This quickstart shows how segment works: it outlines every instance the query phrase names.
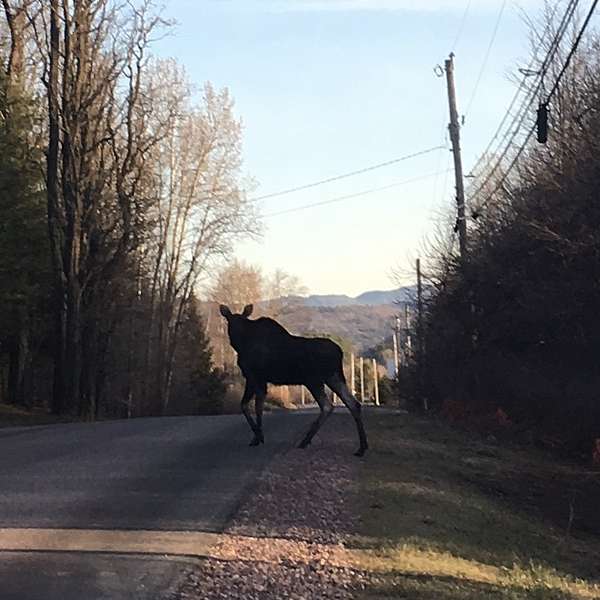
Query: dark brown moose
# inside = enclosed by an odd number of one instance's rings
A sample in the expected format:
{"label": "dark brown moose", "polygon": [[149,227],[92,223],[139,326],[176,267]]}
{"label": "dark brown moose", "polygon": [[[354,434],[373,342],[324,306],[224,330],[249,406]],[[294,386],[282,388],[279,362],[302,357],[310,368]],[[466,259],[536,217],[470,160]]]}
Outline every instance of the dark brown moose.
{"label": "dark brown moose", "polygon": [[[325,384],[340,397],[352,415],[357,427],[360,446],[355,455],[362,456],[369,447],[361,417],[361,405],[348,389],[342,367],[343,352],[337,344],[326,338],[309,338],[291,335],[285,328],[271,318],[248,319],[253,309],[253,305],[247,305],[240,314],[234,314],[226,305],[220,305],[220,312],[227,320],[230,342],[238,355],[238,364],[246,380],[246,384],[241,403],[242,410],[254,434],[250,446],[256,446],[264,442],[262,426],[262,414],[268,383],[282,385],[303,385],[307,387],[320,407],[320,415],[311,425],[298,447],[305,449],[332,411],[334,405],[325,392]],[[256,422],[250,413],[249,403],[255,395]]]}

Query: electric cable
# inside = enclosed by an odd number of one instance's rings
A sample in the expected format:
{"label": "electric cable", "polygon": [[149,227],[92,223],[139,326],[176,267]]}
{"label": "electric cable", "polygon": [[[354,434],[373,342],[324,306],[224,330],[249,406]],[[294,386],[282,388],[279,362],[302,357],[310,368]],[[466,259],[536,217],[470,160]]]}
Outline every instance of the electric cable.
{"label": "electric cable", "polygon": [[[559,88],[560,83],[566,72],[573,57],[590,22],[599,0],[593,0],[585,20],[573,44],[557,78],[552,88],[547,97],[548,102],[551,100]],[[536,128],[536,123],[530,130],[524,142],[515,156],[507,168],[501,179],[489,195],[487,200],[479,207],[479,210],[485,209],[497,191],[501,188],[523,152],[527,146]]]}
{"label": "electric cable", "polygon": [[435,177],[443,173],[438,171],[391,184],[377,188],[373,188],[359,192],[309,204],[302,205],[265,214],[265,218],[273,217],[318,207],[351,199],[387,190],[419,181]]}
{"label": "electric cable", "polygon": [[466,109],[465,114],[468,115],[474,100],[487,65],[493,45],[497,36],[502,17],[508,0],[503,0],[492,34],[492,36],[487,48],[477,79]]}
{"label": "electric cable", "polygon": [[[530,98],[528,103],[523,103],[510,125],[509,131],[512,130],[509,142],[496,160],[494,166],[488,173],[484,180],[477,188],[475,192],[469,194],[469,202],[471,202],[485,187],[494,175],[511,148],[513,143],[519,132],[534,102],[537,95],[543,87],[543,78],[556,54],[560,46],[560,43],[577,7],[579,0],[571,0],[564,14],[558,29],[551,43],[550,48],[543,62],[542,67],[538,72],[538,82],[531,87],[529,95]],[[524,145],[526,145],[530,138],[535,127],[528,134]],[[523,145],[518,152],[518,156],[520,156],[524,148]],[[483,205],[481,205],[475,210],[479,212]],[[508,132],[504,136],[503,141],[509,136]]]}
{"label": "electric cable", "polygon": [[374,165],[347,173],[288,189],[277,192],[267,194],[250,199],[249,202],[255,202],[301,191],[322,185],[340,180],[368,172],[402,162],[410,159],[419,157],[438,150],[444,146],[437,146]]}

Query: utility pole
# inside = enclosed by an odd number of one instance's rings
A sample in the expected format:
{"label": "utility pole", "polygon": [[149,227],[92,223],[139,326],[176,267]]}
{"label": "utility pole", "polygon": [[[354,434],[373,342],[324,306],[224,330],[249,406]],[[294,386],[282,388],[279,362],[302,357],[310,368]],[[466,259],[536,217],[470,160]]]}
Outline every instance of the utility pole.
{"label": "utility pole", "polygon": [[394,364],[394,370],[396,379],[398,378],[399,372],[399,366],[398,359],[399,361],[398,348],[398,339],[397,341],[398,328],[396,327],[393,332],[393,342]]}
{"label": "utility pole", "polygon": [[378,406],[380,405],[379,398],[378,375],[376,359],[373,358],[372,361],[373,370],[374,384],[374,393],[375,405]]}
{"label": "utility pole", "polygon": [[361,398],[361,402],[364,402],[365,393],[364,392],[364,362],[363,357],[360,357],[360,382]]}
{"label": "utility pole", "polygon": [[401,349],[401,324],[400,317],[398,314],[395,321],[394,342],[396,379],[399,380],[402,360]]}
{"label": "utility pole", "polygon": [[426,398],[423,394],[423,373],[424,347],[423,324],[423,309],[422,284],[421,263],[418,257],[416,261],[417,279],[417,373],[419,394],[423,399],[423,407],[426,412],[428,409],[428,403]]}
{"label": "utility pole", "polygon": [[417,355],[419,362],[421,362],[423,346],[423,338],[422,340],[423,332],[422,327],[423,323],[422,314],[423,309],[422,296],[422,286],[421,265],[420,260],[418,257],[416,261],[417,281]]}
{"label": "utility pole", "polygon": [[454,160],[454,164],[456,187],[457,217],[457,226],[459,237],[460,254],[462,259],[466,259],[467,249],[467,233],[465,213],[465,198],[463,173],[460,143],[460,129],[457,106],[454,76],[454,53],[451,53],[449,57],[445,62],[445,69],[447,80],[450,118],[449,130]]}
{"label": "utility pole", "polygon": [[412,345],[411,326],[411,322],[410,309],[408,304],[405,304],[405,327],[406,341],[405,354],[406,364],[408,364],[412,354]]}
{"label": "utility pole", "polygon": [[301,386],[301,405],[304,406],[305,404],[305,390],[304,386]]}
{"label": "utility pole", "polygon": [[355,358],[354,353],[351,353],[351,390],[353,395],[357,394],[356,393],[355,382]]}
{"label": "utility pole", "polygon": [[221,318],[219,325],[220,339],[220,345],[221,363],[224,374],[225,372],[225,341],[224,343],[225,337],[225,333],[223,321]]}

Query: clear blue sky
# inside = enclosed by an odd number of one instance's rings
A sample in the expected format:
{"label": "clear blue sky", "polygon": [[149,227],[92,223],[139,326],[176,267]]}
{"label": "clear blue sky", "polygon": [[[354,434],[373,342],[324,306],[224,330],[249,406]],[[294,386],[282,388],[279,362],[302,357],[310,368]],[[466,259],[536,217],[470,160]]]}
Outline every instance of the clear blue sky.
{"label": "clear blue sky", "polygon": [[[504,0],[472,0],[459,38],[454,46],[469,0],[169,0],[164,14],[179,21],[175,33],[155,46],[159,54],[173,56],[186,66],[190,79],[199,86],[207,80],[230,89],[244,124],[245,171],[260,184],[253,196],[275,192],[365,167],[445,143],[448,116],[445,79],[434,76],[434,66],[442,63],[452,49],[455,53],[459,112],[467,117],[462,132],[466,173],[491,138],[516,88],[508,77],[528,60],[528,33],[518,10],[534,15],[541,9],[542,0],[507,1],[493,49],[468,113],[468,105]],[[428,234],[433,232],[438,213],[454,202],[452,173],[326,206],[274,217],[270,213],[384,186],[444,170],[451,166],[451,154],[445,150],[328,185],[260,202],[266,230],[260,242],[243,242],[235,250],[235,255],[268,271],[280,268],[298,276],[312,293],[345,293],[353,295],[369,289],[394,288],[393,268],[408,273]]]}

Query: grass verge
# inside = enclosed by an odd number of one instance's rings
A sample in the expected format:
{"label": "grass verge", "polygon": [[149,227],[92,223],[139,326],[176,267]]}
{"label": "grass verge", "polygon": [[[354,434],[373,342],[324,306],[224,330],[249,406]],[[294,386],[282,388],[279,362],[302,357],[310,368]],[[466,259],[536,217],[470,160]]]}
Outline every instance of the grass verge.
{"label": "grass verge", "polygon": [[362,465],[358,494],[360,530],[355,542],[363,568],[375,574],[367,590],[361,592],[363,600],[398,598],[447,600],[493,598],[505,600],[540,599],[600,598],[600,530],[596,528],[600,504],[600,474],[576,465],[561,463],[535,449],[499,445],[456,430],[442,423],[409,415],[370,413],[368,423],[372,450]]}

